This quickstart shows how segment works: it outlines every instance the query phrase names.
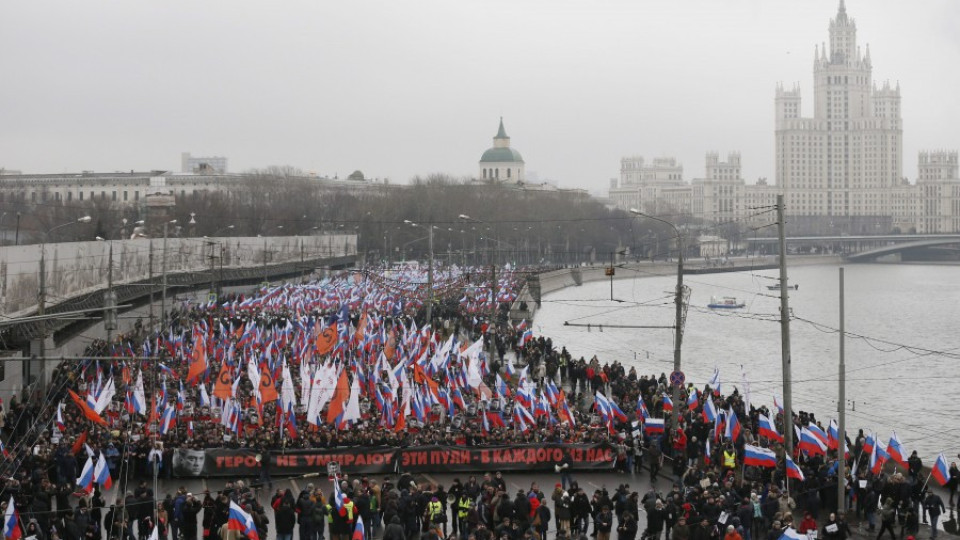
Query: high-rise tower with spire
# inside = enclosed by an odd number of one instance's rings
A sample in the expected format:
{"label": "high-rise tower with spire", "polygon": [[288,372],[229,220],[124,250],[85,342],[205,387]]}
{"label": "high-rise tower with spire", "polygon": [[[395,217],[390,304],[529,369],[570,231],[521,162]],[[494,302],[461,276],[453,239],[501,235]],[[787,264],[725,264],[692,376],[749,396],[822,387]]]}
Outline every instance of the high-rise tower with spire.
{"label": "high-rise tower with spire", "polygon": [[776,184],[783,191],[793,215],[859,217],[890,215],[889,198],[885,192],[900,185],[902,174],[902,129],[899,87],[885,83],[878,89],[872,79],[872,64],[869,47],[863,52],[857,44],[855,21],[848,16],[844,1],[840,0],[838,11],[829,26],[829,42],[814,49],[814,117],[802,117],[800,90],[796,85],[788,91],[777,85],[775,105]]}

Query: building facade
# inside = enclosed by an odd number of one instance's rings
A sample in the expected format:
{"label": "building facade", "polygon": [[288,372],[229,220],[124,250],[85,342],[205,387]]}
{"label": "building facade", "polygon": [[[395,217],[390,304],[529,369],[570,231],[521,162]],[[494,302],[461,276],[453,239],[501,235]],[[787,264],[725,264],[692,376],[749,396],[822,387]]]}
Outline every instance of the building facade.
{"label": "building facade", "polygon": [[875,234],[892,232],[943,233],[960,232],[960,182],[955,151],[920,152],[916,183],[910,183],[903,175],[903,139],[900,86],[888,83],[874,84],[870,48],[861,49],[857,42],[857,29],[842,0],[829,26],[829,43],[814,47],[814,66],[813,116],[803,116],[800,86],[788,88],[778,83],[775,92],[775,185],[767,185],[766,180],[747,186],[742,178],[740,156],[732,152],[723,163],[716,154],[707,154],[704,178],[687,183],[661,178],[645,183],[643,158],[622,158],[620,182],[611,186],[609,198],[614,206],[625,209],[640,208],[646,212],[662,212],[663,207],[679,211],[688,207],[691,218],[718,223],[731,220],[750,221],[757,210],[774,205],[778,194],[782,194],[795,231],[810,234]]}

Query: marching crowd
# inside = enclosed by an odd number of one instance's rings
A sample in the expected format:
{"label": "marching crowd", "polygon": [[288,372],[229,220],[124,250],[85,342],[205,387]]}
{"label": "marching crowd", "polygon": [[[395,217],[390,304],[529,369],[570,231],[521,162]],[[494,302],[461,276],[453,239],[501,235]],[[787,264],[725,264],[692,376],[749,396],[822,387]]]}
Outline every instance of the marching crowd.
{"label": "marching crowd", "polygon": [[[769,433],[810,426],[828,430],[812,413],[800,412],[786,423],[780,411],[748,402],[736,390],[725,395],[710,387],[682,389],[680,403],[671,403],[666,375],[641,375],[620,363],[573,357],[567,350],[506,321],[506,301],[497,303],[496,333],[487,332],[486,304],[464,299],[435,330],[415,327],[416,308],[362,290],[328,306],[320,292],[271,294],[280,301],[248,304],[241,297],[217,306],[183,306],[172,311],[169,326],[157,333],[135,332],[110,343],[95,342],[88,349],[89,361],[58,365],[47,393],[14,398],[0,416],[3,427],[3,511],[14,503],[23,536],[43,540],[147,540],[155,529],[160,540],[238,540],[244,533],[229,525],[231,502],[249,514],[262,540],[272,526],[279,540],[330,540],[408,540],[422,536],[460,540],[545,540],[548,533],[559,538],[634,539],[699,540],[771,540],[812,531],[829,540],[846,540],[854,522],[895,539],[918,535],[921,523],[930,523],[933,539],[941,513],[953,513],[960,472],[953,462],[944,480],[951,496],[946,504],[928,485],[916,452],[900,465],[872,467],[873,434],[863,434],[834,447],[787,456],[782,444]],[[153,476],[173,477],[173,450],[253,447],[266,454],[277,449],[436,444],[475,446],[544,442],[607,442],[615,448],[615,468],[630,475],[649,470],[652,489],[641,493],[620,485],[614,492],[585,490],[566,469],[554,490],[546,494],[535,484],[511,497],[500,473],[443,486],[418,484],[408,474],[382,483],[366,478],[345,478],[337,494],[309,485],[299,494],[278,490],[265,509],[249,484],[229,481],[219,492],[153,494]],[[310,413],[308,389],[327,358],[335,357],[346,382],[364,380],[359,417],[348,426]],[[259,358],[257,369],[279,390],[278,405],[284,401],[284,376],[289,376],[297,409],[259,404],[256,376],[248,377],[234,358]],[[97,456],[119,487],[115,500],[107,500],[104,485],[76,486],[88,455]],[[72,404],[68,391],[94,398],[106,379],[122,381],[102,411],[102,424],[90,421],[90,408]],[[544,406],[531,409],[532,422],[518,420],[485,424],[494,402],[506,413],[526,391]],[[770,448],[777,466],[748,466],[743,459],[748,448],[759,444]],[[837,448],[848,448],[843,508],[837,514]],[[243,404],[245,415],[232,427],[218,413],[230,399]],[[379,401],[409,377],[400,387],[409,401],[408,387],[427,407],[416,412],[398,396]],[[707,408],[739,419],[740,430],[724,434]],[[667,418],[679,414],[679,429],[647,430],[648,418]],[[149,388],[150,410],[136,409],[136,384]],[[334,328],[333,348],[319,354],[325,328]],[[189,375],[201,355],[205,376],[193,381]],[[176,409],[176,420],[161,428],[164,407]],[[468,356],[471,342],[496,354]],[[226,369],[230,394],[215,396]],[[608,400],[619,414],[597,407],[595,396]],[[669,479],[669,491],[658,491],[657,477]],[[796,461],[799,473],[788,473],[787,457]],[[367,526],[355,537],[358,520]]]}

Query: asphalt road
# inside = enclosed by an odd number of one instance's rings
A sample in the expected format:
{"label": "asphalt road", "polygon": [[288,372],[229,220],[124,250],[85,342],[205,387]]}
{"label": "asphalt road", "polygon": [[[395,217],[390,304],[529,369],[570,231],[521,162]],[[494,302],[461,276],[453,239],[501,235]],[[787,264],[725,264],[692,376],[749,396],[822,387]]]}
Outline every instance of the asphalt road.
{"label": "asphalt road", "polygon": [[[629,474],[610,471],[575,473],[570,476],[591,496],[594,490],[605,488],[612,493],[619,484],[627,484],[630,490],[639,492],[641,497],[650,490],[652,485],[648,473]],[[506,472],[502,475],[507,484],[507,490],[512,496],[518,490],[528,491],[534,481],[546,496],[545,500],[553,512],[553,505],[550,496],[556,484],[560,482],[560,475],[548,472]],[[222,488],[227,479],[173,479],[160,481],[158,499],[182,486],[195,495],[201,495],[206,488],[215,493]],[[290,488],[296,496],[309,482],[322,488],[326,496],[331,491],[331,482],[325,476],[306,478],[301,477],[274,479],[273,490]],[[434,472],[417,476],[417,481],[440,484],[448,489],[455,477],[465,483],[473,473],[454,473],[438,470]],[[850,522],[855,539],[873,539],[875,535],[869,534],[855,522]],[[653,486],[661,493],[669,492],[673,482],[661,475]],[[267,508],[273,491],[265,488],[258,491],[259,501]],[[917,540],[930,538],[929,525],[921,525]],[[643,530],[647,523],[642,507],[639,518],[639,531]],[[275,531],[272,524],[272,516],[269,509],[268,514],[271,518],[271,528],[267,540],[275,540]],[[546,540],[554,540],[557,534],[552,523]],[[369,475],[382,483],[385,475]],[[947,503],[947,494],[937,488]],[[475,473],[478,481],[482,481],[482,473]],[[945,534],[941,523],[940,534]],[[230,478],[234,481],[242,478]]]}

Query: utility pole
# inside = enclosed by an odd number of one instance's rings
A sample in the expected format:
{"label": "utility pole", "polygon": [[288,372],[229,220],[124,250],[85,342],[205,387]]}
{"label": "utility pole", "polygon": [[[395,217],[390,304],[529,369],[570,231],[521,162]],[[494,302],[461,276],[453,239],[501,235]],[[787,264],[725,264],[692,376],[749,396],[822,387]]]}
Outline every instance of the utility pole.
{"label": "utility pole", "polygon": [[210,282],[209,293],[214,294],[215,290],[214,265],[214,261],[215,257],[214,250],[215,242],[208,242],[210,249],[209,259],[210,261],[210,268],[209,272],[210,276]]}
{"label": "utility pole", "polygon": [[781,305],[780,312],[782,359],[783,393],[784,402],[783,427],[786,451],[789,456],[793,456],[793,443],[794,433],[792,416],[792,388],[790,334],[790,316],[788,296],[788,284],[786,260],[784,203],[784,195],[777,195],[777,219],[779,243],[779,269]]}
{"label": "utility pole", "polygon": [[428,301],[426,311],[426,322],[428,325],[432,325],[432,313],[434,296],[433,293],[433,270],[434,262],[433,225],[431,224],[427,226],[428,232],[429,259],[428,270]]}
{"label": "utility pole", "polygon": [[[674,227],[677,234],[678,250],[677,281],[675,299],[675,327],[674,373],[681,373],[681,352],[684,324],[684,295],[683,272],[685,241],[682,233],[678,228]],[[671,438],[675,436],[679,425],[679,417],[684,406],[680,401],[680,385],[673,384],[672,398],[674,405],[674,410],[671,416]]]}
{"label": "utility pole", "polygon": [[267,242],[266,237],[264,237],[263,246],[263,282],[265,285],[268,283],[267,264]]}
{"label": "utility pole", "polygon": [[496,263],[491,265],[491,306],[489,327],[490,337],[490,360],[491,366],[496,356],[496,324],[497,304],[496,299],[498,290],[496,272]]}
{"label": "utility pole", "polygon": [[[41,245],[41,257],[39,265],[39,280],[38,303],[37,314],[41,316],[45,314],[46,294],[45,246]],[[46,322],[40,322],[45,327],[41,333],[36,353],[36,358],[40,360],[39,371],[39,387],[43,389],[45,385],[43,378],[43,367],[45,359]],[[27,361],[29,368],[28,373],[24,374],[27,383],[29,384],[30,375],[32,375],[34,360],[32,359]]]}
{"label": "utility pole", "polygon": [[161,313],[161,328],[165,327],[167,314],[166,309],[167,283],[167,247],[168,227],[169,221],[165,221],[163,228],[163,237],[161,269],[162,275]]}
{"label": "utility pole", "polygon": [[611,251],[610,256],[610,266],[607,272],[610,278],[610,300],[613,301],[614,299],[614,253],[615,252]]}
{"label": "utility pole", "polygon": [[112,271],[113,269],[113,254],[112,243],[111,241],[109,246],[108,267],[108,280],[107,289],[104,294],[104,306],[106,309],[104,315],[104,326],[106,333],[106,339],[108,348],[112,346],[113,340],[113,333],[117,328],[116,295],[113,289]]}
{"label": "utility pole", "polygon": [[150,333],[152,332],[154,327],[154,310],[153,277],[154,258],[152,237],[149,241],[148,266],[149,299],[149,310],[148,312]]}
{"label": "utility pole", "polygon": [[845,415],[845,315],[844,282],[844,267],[839,267],[839,315],[840,319],[839,326],[840,333],[839,353],[839,385],[838,398],[839,414],[838,468],[837,472],[838,484],[838,496],[837,513],[845,511],[845,485],[846,465],[845,452],[846,448]]}
{"label": "utility pole", "polygon": [[305,263],[305,258],[303,238],[300,241],[300,282],[302,285],[304,281]]}

